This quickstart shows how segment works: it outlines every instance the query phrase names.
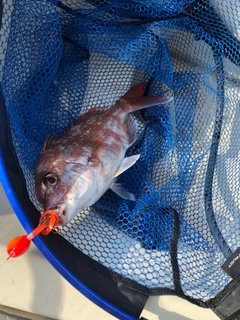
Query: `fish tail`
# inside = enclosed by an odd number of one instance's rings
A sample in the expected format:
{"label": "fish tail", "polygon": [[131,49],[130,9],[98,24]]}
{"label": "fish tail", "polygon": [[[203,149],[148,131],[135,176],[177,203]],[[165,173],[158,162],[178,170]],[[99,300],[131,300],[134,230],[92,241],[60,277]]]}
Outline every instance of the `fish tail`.
{"label": "fish tail", "polygon": [[121,96],[120,100],[117,102],[121,104],[121,109],[126,112],[131,112],[145,108],[152,106],[161,104],[165,104],[173,100],[173,97],[165,96],[154,96],[150,97],[144,96],[145,86],[146,88],[146,84],[145,82],[137,84],[133,87],[122,97]]}

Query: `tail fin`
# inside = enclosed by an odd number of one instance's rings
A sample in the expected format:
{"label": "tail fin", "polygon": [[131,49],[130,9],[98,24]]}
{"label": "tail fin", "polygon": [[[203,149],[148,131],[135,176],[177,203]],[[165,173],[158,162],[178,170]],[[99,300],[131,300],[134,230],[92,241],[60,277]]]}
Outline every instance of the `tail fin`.
{"label": "tail fin", "polygon": [[165,104],[173,100],[173,97],[165,96],[158,96],[148,97],[144,96],[144,90],[146,85],[147,84],[143,82],[136,85],[129,90],[118,102],[119,103],[120,102],[125,112],[131,112],[145,108],[149,107],[154,105]]}

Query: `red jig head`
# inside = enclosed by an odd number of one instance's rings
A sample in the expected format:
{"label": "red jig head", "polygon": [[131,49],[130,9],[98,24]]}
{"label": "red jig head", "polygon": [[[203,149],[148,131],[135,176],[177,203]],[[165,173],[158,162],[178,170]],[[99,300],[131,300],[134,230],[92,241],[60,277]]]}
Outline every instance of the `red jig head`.
{"label": "red jig head", "polygon": [[8,244],[7,248],[7,252],[9,256],[7,260],[12,257],[16,257],[20,256],[25,253],[28,249],[30,245],[32,239],[40,233],[44,235],[48,235],[51,231],[55,233],[59,233],[59,229],[57,227],[59,221],[58,216],[56,212],[52,210],[48,210],[44,212],[41,215],[38,226],[29,234],[28,235],[24,235],[13,238]]}

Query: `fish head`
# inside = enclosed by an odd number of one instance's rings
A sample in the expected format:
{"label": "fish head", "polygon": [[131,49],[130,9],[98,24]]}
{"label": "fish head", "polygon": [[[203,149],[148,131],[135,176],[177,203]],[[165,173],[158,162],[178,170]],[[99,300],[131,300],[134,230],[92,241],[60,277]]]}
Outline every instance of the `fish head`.
{"label": "fish head", "polygon": [[76,214],[83,210],[88,204],[94,192],[94,187],[92,183],[92,174],[86,165],[67,161],[58,151],[49,150],[49,151],[43,153],[39,158],[36,164],[35,175],[35,193],[38,200],[42,206],[44,211],[48,210],[52,210],[56,211],[59,217],[59,225],[63,226],[70,222],[74,218]]}

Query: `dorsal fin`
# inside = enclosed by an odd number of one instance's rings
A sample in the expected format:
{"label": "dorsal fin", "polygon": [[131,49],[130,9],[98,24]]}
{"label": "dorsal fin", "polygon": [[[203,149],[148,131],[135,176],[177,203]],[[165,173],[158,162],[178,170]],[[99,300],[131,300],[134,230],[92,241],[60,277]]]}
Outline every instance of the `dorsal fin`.
{"label": "dorsal fin", "polygon": [[98,106],[94,107],[84,113],[80,115],[78,119],[77,119],[75,124],[78,123],[84,119],[97,112],[101,112],[102,113],[106,111],[107,109],[107,107],[101,107]]}
{"label": "dorsal fin", "polygon": [[56,141],[57,137],[54,135],[49,135],[46,139],[41,150],[41,154],[42,153],[55,141]]}
{"label": "dorsal fin", "polygon": [[72,128],[78,123],[78,119],[73,120],[71,123],[68,124],[63,133],[63,134],[67,132]]}
{"label": "dorsal fin", "polygon": [[[67,132],[77,124],[81,122],[84,119],[88,117],[92,114],[96,112],[100,112],[102,113],[106,111],[107,109],[107,107],[94,107],[92,108],[83,114],[79,116],[76,120],[72,121],[66,128],[63,133],[63,134]],[[41,153],[43,153],[52,143],[58,139],[59,138],[55,135],[49,135],[46,139],[41,150]]]}
{"label": "dorsal fin", "polygon": [[107,107],[94,107],[92,108],[81,115],[76,119],[71,122],[66,128],[63,133],[66,133],[67,132],[77,124],[81,122],[82,120],[87,118],[88,117],[92,114],[96,112],[105,112],[107,109]]}

